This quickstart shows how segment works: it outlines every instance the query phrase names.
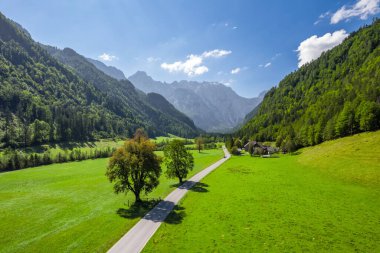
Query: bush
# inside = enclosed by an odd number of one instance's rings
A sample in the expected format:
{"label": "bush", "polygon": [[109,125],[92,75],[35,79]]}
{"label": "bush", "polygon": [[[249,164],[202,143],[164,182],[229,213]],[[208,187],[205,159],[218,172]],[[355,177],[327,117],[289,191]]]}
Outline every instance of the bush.
{"label": "bush", "polygon": [[240,151],[239,151],[237,146],[233,146],[231,149],[231,153],[234,155],[240,155]]}

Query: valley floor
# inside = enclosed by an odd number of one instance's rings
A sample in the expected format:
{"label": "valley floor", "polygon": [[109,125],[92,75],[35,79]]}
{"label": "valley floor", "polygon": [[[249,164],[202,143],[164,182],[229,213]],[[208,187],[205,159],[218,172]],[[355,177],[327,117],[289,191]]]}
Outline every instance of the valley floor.
{"label": "valley floor", "polygon": [[[16,171],[0,173],[0,252],[53,252],[75,252],[105,252],[117,241],[142,217],[152,208],[155,202],[149,200],[144,207],[127,206],[132,203],[134,198],[132,194],[124,195],[114,195],[112,185],[108,180],[105,174],[108,159],[97,159],[78,162],[74,162],[44,166]],[[196,166],[189,176],[191,176],[223,157],[223,150],[206,150],[200,153],[193,151]],[[165,177],[164,167],[159,187],[147,196],[141,196],[144,198],[163,198],[176,187],[177,180],[173,179],[169,180]]]}
{"label": "valley floor", "polygon": [[164,223],[146,246],[144,252],[324,252],[380,252],[380,225],[380,158],[378,148],[380,141],[380,132],[366,133],[324,143],[318,146],[304,149],[297,155],[287,155],[269,159],[245,156],[232,158],[202,181],[202,191],[188,193],[177,208],[167,219],[177,221]]}

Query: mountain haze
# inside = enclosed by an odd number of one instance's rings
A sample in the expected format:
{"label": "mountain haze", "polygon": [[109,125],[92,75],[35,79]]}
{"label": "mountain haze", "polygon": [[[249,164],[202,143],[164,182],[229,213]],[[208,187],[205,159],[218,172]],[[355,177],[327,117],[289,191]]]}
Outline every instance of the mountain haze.
{"label": "mountain haze", "polygon": [[[67,48],[62,50],[49,46],[43,46],[47,51],[60,62],[69,66],[83,79],[95,85],[95,87],[112,97],[113,107],[117,110],[132,110],[136,113],[136,117],[143,115],[144,118],[142,122],[155,122],[150,128],[152,132],[159,129],[165,129],[166,133],[173,133],[182,136],[193,136],[197,132],[196,128],[191,120],[180,112],[173,113],[173,111],[166,112],[162,109],[169,107],[154,108],[145,94],[140,94],[129,80],[117,80],[100,70],[86,58],[76,53],[73,49]],[[179,119],[175,117],[179,115]],[[166,99],[162,98],[161,101]],[[185,119],[185,122],[181,121]]]}
{"label": "mountain haze", "polygon": [[257,106],[261,101],[265,93],[261,93],[259,97],[255,98],[245,98],[238,95],[230,88],[220,83],[212,82],[206,82],[184,81],[169,83],[162,82],[154,80],[143,71],[139,71],[128,78],[137,88],[147,93],[152,92],[157,93],[162,95],[180,111],[189,116],[194,122],[197,127],[209,132],[225,132],[231,130],[243,121],[247,113]]}

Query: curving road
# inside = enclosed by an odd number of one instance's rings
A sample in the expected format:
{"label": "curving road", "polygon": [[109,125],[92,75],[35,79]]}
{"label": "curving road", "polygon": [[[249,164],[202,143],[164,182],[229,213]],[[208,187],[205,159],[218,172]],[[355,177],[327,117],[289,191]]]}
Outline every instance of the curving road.
{"label": "curving road", "polygon": [[191,178],[168,195],[164,200],[159,203],[148,213],[114,245],[108,252],[111,253],[127,253],[141,252],[146,244],[175,206],[187,192],[191,188],[198,182],[211,172],[221,165],[223,163],[230,158],[230,154],[224,146],[223,148],[225,157],[198,173]]}

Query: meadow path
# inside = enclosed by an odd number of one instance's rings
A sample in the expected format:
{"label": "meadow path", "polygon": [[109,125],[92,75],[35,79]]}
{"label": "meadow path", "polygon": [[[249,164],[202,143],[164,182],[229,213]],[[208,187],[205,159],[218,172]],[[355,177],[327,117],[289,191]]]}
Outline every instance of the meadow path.
{"label": "meadow path", "polygon": [[195,175],[172,192],[163,200],[159,203],[149,212],[133,227],[107,252],[112,253],[128,253],[141,252],[149,240],[154,234],[165,219],[176,205],[188,191],[191,188],[197,183],[231,157],[225,146],[223,149],[225,156],[221,159]]}

